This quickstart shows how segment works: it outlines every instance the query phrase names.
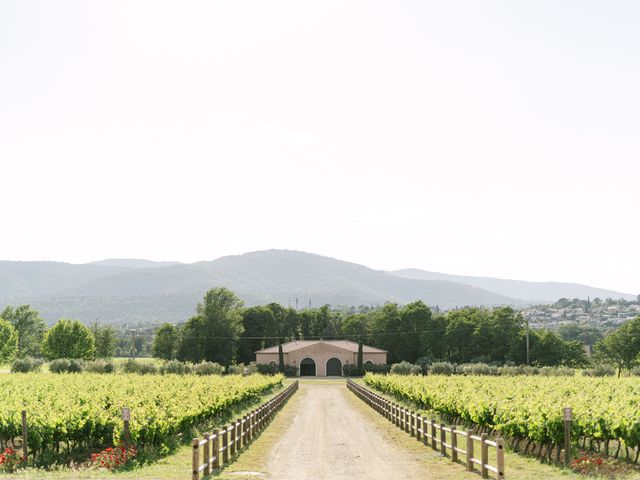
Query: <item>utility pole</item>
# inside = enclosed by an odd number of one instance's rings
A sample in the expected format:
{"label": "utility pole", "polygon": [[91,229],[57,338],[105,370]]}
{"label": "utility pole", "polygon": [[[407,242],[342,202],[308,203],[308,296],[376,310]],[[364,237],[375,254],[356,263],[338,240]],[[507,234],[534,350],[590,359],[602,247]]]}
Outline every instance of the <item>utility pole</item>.
{"label": "utility pole", "polygon": [[136,353],[135,336],[136,330],[134,329],[131,330],[132,338],[132,348],[131,352],[132,354],[132,358],[134,358],[136,357]]}
{"label": "utility pole", "polygon": [[529,321],[527,318],[526,323],[526,364],[529,365],[530,363],[530,353],[529,346],[530,348],[529,333]]}

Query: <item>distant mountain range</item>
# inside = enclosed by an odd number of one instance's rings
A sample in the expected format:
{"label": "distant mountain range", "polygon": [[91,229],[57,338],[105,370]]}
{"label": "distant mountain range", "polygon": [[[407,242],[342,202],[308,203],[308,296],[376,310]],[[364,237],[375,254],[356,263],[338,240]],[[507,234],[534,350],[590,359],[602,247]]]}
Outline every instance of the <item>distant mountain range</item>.
{"label": "distant mountain range", "polygon": [[77,318],[86,322],[132,323],[143,322],[184,321],[192,315],[197,303],[208,289],[217,286],[225,286],[236,292],[249,305],[277,302],[294,307],[319,306],[327,303],[336,306],[379,305],[389,302],[407,303],[419,299],[442,309],[473,305],[482,306],[507,305],[522,306],[534,302],[550,302],[562,297],[635,298],[631,295],[574,284],[524,282],[477,277],[461,277],[416,270],[389,272],[374,270],[364,266],[309,253],[281,250],[270,250],[225,257],[213,261],[188,264],[131,259],[112,259],[80,265],[55,262],[20,262],[0,261],[0,307],[7,304],[31,303],[50,324],[61,317]]}
{"label": "distant mountain range", "polygon": [[405,269],[389,272],[395,275],[405,278],[453,282],[461,283],[501,294],[510,297],[521,299],[529,303],[549,303],[554,302],[561,298],[593,299],[598,297],[602,299],[611,298],[617,299],[636,300],[636,295],[623,293],[574,283],[546,282],[534,282],[484,277],[452,275],[416,269]]}

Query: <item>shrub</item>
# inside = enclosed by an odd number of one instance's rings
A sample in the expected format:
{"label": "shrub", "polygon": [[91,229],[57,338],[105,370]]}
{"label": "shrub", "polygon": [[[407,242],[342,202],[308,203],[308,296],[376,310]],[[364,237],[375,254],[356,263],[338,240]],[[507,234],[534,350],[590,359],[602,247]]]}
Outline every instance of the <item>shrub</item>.
{"label": "shrub", "polygon": [[402,362],[398,363],[392,365],[390,370],[392,374],[399,375],[417,375],[422,373],[422,369],[419,365],[415,365],[405,361]]}
{"label": "shrub", "polygon": [[11,368],[11,373],[22,373],[35,372],[39,371],[43,363],[42,359],[37,359],[30,357],[24,357],[26,358],[17,359],[12,363]]}
{"label": "shrub", "polygon": [[283,372],[286,377],[296,377],[298,374],[298,368],[294,366],[286,365],[284,367],[284,372]]}
{"label": "shrub", "polygon": [[227,369],[227,374],[230,375],[243,375],[244,373],[244,364],[241,364],[237,365],[230,365]]}
{"label": "shrub", "polygon": [[201,363],[194,365],[192,369],[194,374],[203,376],[210,375],[222,375],[224,372],[224,367],[217,363],[213,362],[202,361]]}
{"label": "shrub", "polygon": [[342,368],[343,374],[346,377],[358,377],[363,375],[363,370],[358,369],[357,365],[355,364],[344,364]]}
{"label": "shrub", "polygon": [[387,364],[373,364],[369,363],[371,364],[365,364],[363,368],[364,372],[378,373],[385,374],[389,373],[391,369],[391,365]]}
{"label": "shrub", "polygon": [[471,364],[465,364],[458,367],[457,371],[466,375],[499,375],[499,367],[491,366],[485,363],[473,363]]}
{"label": "shrub", "polygon": [[597,377],[612,376],[616,375],[616,370],[614,366],[608,365],[597,365],[590,369],[586,369],[582,372],[584,376]]}
{"label": "shrub", "polygon": [[85,371],[93,373],[105,374],[109,374],[115,372],[115,366],[113,362],[102,359],[97,360],[85,363]]}
{"label": "shrub", "polygon": [[451,375],[454,373],[455,369],[454,365],[448,362],[434,362],[429,369],[429,374],[434,375]]}
{"label": "shrub", "polygon": [[133,460],[137,456],[137,452],[135,448],[130,446],[129,450],[122,446],[114,448],[109,448],[99,453],[93,454],[91,458],[94,465],[110,470],[114,470],[125,466]]}
{"label": "shrub", "polygon": [[82,373],[85,369],[85,364],[83,360],[77,359],[70,359],[63,358],[54,360],[49,363],[49,372],[59,374],[64,373]]}
{"label": "shrub", "polygon": [[131,373],[144,375],[145,374],[158,374],[158,368],[154,364],[138,362],[133,359],[129,359],[122,367],[124,373]]}
{"label": "shrub", "polygon": [[258,373],[258,370],[257,365],[255,362],[251,362],[245,367],[245,371],[244,374],[247,375],[252,375]]}
{"label": "shrub", "polygon": [[506,376],[529,375],[538,375],[540,370],[536,367],[521,365],[517,366],[506,366],[499,369],[499,374]]}
{"label": "shrub", "polygon": [[423,374],[427,374],[429,369],[430,364],[432,363],[432,359],[429,357],[419,357],[416,361],[416,365],[418,365],[421,367],[422,371]]}
{"label": "shrub", "polygon": [[21,453],[17,451],[12,448],[7,447],[0,455],[0,470],[11,473],[15,471],[20,464],[23,463],[23,459]]}
{"label": "shrub", "polygon": [[172,360],[164,363],[160,368],[160,373],[164,374],[168,374],[185,375],[192,373],[192,367],[190,364],[176,360]]}
{"label": "shrub", "polygon": [[265,375],[274,375],[278,373],[278,365],[276,364],[257,364],[256,367],[258,372]]}
{"label": "shrub", "polygon": [[80,359],[69,359],[69,362],[68,373],[80,373],[84,371],[84,361]]}
{"label": "shrub", "polygon": [[542,367],[539,371],[540,375],[547,376],[575,376],[575,369],[567,367]]}
{"label": "shrub", "polygon": [[68,373],[70,366],[70,360],[63,358],[54,360],[49,363],[49,371],[52,373]]}

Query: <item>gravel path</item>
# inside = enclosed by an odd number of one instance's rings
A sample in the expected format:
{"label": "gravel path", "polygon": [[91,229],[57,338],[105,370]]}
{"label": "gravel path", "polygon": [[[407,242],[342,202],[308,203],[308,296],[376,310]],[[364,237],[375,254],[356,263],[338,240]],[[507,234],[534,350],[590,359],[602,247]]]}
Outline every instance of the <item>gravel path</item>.
{"label": "gravel path", "polygon": [[327,384],[308,382],[299,390],[298,395],[303,395],[292,413],[291,426],[270,453],[268,477],[274,480],[338,480],[342,479],[357,480],[400,480],[425,479],[425,472],[421,471],[418,461],[407,452],[387,441],[365,415],[346,399],[345,395],[351,395],[343,383]]}

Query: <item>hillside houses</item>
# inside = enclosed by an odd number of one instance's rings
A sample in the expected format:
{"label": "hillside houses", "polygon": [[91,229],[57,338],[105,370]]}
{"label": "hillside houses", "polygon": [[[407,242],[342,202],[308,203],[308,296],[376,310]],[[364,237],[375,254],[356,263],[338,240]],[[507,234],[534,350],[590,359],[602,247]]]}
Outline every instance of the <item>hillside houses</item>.
{"label": "hillside houses", "polygon": [[576,322],[593,326],[615,326],[640,315],[640,302],[613,301],[600,301],[596,300],[592,301],[573,301],[569,306],[564,306],[565,302],[560,302],[550,305],[539,305],[522,310],[523,318],[530,323],[532,328],[553,328],[569,322]]}

